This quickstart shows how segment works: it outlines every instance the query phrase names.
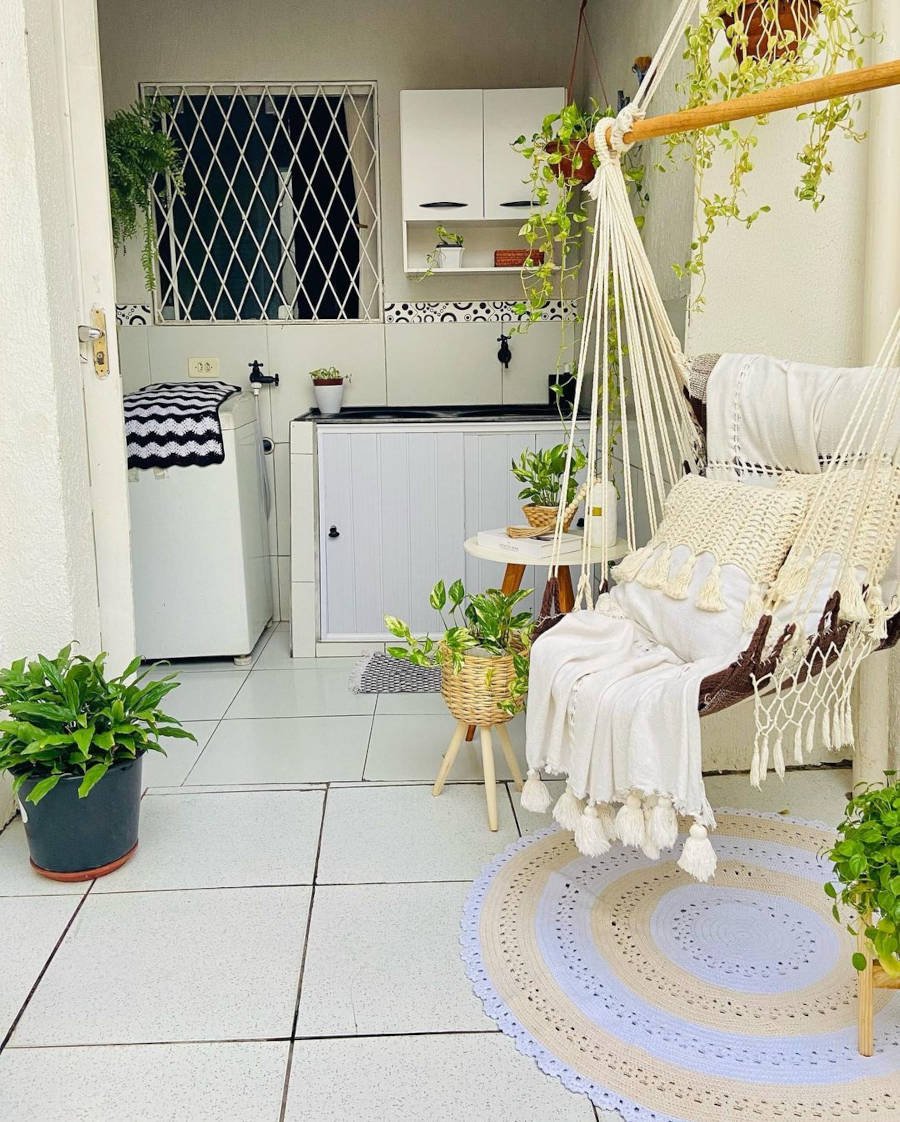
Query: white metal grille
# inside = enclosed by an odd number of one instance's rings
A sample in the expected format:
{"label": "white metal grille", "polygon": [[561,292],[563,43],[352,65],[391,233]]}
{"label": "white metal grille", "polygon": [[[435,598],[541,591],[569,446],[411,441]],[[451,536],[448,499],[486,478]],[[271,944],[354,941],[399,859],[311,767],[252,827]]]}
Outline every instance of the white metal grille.
{"label": "white metal grille", "polygon": [[178,193],[160,176],[152,189],[159,253],[154,309],[157,322],[381,320],[382,303],[376,87],[374,83],[219,83],[215,84],[143,84],[140,92],[149,102],[164,99],[171,105],[161,124],[183,152],[185,183]]}

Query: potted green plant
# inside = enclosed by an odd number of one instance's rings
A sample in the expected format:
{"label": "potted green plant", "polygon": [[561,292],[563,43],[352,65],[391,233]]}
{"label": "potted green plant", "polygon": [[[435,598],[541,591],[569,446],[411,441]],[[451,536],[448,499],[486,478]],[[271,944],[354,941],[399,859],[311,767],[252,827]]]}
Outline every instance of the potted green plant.
{"label": "potted green plant", "polygon": [[[681,87],[688,108],[752,94],[862,65],[864,44],[873,36],[862,29],[856,15],[860,6],[855,0],[709,0],[695,24],[688,28],[685,56],[690,72]],[[748,228],[772,208],[767,204],[744,205],[745,181],[753,169],[753,157],[766,116],[747,123],[718,125],[666,139],[670,158],[683,151],[694,165],[698,181],[697,223],[689,259],[675,266],[676,274],[697,276],[694,305],[702,307],[706,247],[719,222],[739,222]],[[865,137],[854,124],[859,101],[843,97],[798,111],[797,120],[805,122],[809,132],[797,156],[802,169],[795,195],[817,209],[824,200],[823,182],[833,169],[829,154],[832,139],[838,135],[858,141]],[[728,187],[724,192],[704,190],[703,178],[720,153],[729,163]]]}
{"label": "potted green plant", "polygon": [[152,292],[156,287],[155,266],[158,254],[152,207],[151,187],[157,175],[165,177],[166,190],[182,191],[183,187],[183,165],[182,154],[175,142],[161,127],[162,118],[171,111],[170,103],[162,98],[151,102],[140,99],[114,114],[106,121],[106,144],[113,240],[117,252],[137,232],[139,221],[143,226],[142,263],[147,290]]}
{"label": "potted green plant", "polygon": [[341,411],[344,388],[344,383],[350,381],[350,375],[343,375],[335,366],[311,371],[310,376],[313,386],[316,403],[319,412],[324,416],[336,415]]}
{"label": "potted green plant", "polygon": [[196,738],[160,709],[161,702],[179,684],[172,675],[147,683],[147,672],[139,674],[140,659],[136,659],[118,676],[106,677],[104,653],[94,659],[72,654],[68,645],[54,658],[20,659],[0,671],[0,709],[9,715],[0,724],[0,770],[11,772],[35,869],[44,876],[61,881],[85,880],[108,874],[128,860],[137,847],[143,754],[147,751],[164,752],[160,740],[167,737],[192,739]]}
{"label": "potted green plant", "polygon": [[[558,293],[560,299],[567,300],[576,295],[581,264],[580,248],[587,211],[581,188],[594,177],[598,160],[589,140],[601,118],[615,116],[614,111],[592,100],[586,110],[573,102],[544,118],[540,130],[530,137],[519,136],[512,145],[529,161],[528,181],[535,208],[519,230],[531,252],[521,271],[524,298],[515,308],[526,324],[539,319],[543,308]],[[636,148],[623,159],[623,169],[636,206],[636,223],[640,229],[644,223],[643,208],[648,200],[644,185],[644,166]]]}
{"label": "potted green plant", "polygon": [[[900,784],[891,772],[886,774],[886,784],[868,785],[859,790],[847,804],[843,819],[838,828],[839,838],[828,854],[834,866],[835,880],[824,885],[826,894],[833,902],[833,917],[841,923],[840,904],[855,914],[851,933],[861,935],[868,940],[883,970],[892,978],[900,978]],[[859,949],[853,956],[853,964],[859,972],[866,968],[866,955]]]}
{"label": "potted green plant", "polygon": [[[545,528],[550,533],[555,525],[567,455],[567,444],[562,443],[548,449],[523,450],[519,458],[511,462],[512,475],[523,485],[517,497],[525,502],[523,512],[529,524],[536,529]],[[567,505],[573,503],[578,487],[576,473],[584,469],[588,460],[582,448],[575,445],[565,501]],[[565,522],[563,529],[567,532],[574,516],[574,511]]]}
{"label": "potted green plant", "polygon": [[[440,665],[442,695],[452,715],[470,725],[500,723],[522,709],[527,691],[528,675],[528,653],[535,624],[531,611],[515,611],[520,602],[530,594],[530,590],[519,590],[508,595],[494,588],[480,594],[467,594],[461,580],[456,580],[448,588],[439,580],[432,589],[429,600],[431,607],[440,614],[445,631],[439,639],[414,637],[406,623],[392,616],[385,616],[385,623],[390,633],[406,645],[386,648],[390,655],[420,666]],[[443,615],[449,604],[449,619]]]}
{"label": "potted green plant", "polygon": [[435,233],[437,240],[434,250],[425,256],[429,274],[436,269],[458,269],[462,267],[464,244],[464,235],[451,231],[442,225],[437,225]]}

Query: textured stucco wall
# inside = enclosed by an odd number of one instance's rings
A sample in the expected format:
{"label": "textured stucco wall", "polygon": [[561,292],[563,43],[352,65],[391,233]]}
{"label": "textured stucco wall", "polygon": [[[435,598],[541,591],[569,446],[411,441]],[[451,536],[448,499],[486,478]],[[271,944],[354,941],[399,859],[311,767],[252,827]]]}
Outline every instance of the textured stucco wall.
{"label": "textured stucco wall", "polygon": [[[68,165],[57,34],[51,17],[54,6],[32,0],[8,0],[0,27],[0,97],[5,111],[0,116],[0,198],[16,201],[0,212],[0,336],[4,341],[4,361],[0,366],[0,534],[0,665],[20,655],[54,651],[74,637],[89,651],[97,649],[99,633],[84,418],[76,328],[78,323]],[[10,805],[8,786],[0,790],[0,822],[5,821]]]}

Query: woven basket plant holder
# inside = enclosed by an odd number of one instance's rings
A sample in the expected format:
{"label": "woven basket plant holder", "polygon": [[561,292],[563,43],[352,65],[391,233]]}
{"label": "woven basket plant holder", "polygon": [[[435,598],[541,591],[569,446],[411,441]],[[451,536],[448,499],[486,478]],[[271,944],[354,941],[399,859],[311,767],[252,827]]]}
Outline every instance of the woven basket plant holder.
{"label": "woven basket plant holder", "polygon": [[[512,715],[500,707],[500,703],[509,700],[509,687],[516,675],[512,654],[500,656],[480,656],[466,653],[459,673],[455,671],[449,654],[441,654],[441,692],[446,705],[453,717],[469,725],[490,726],[506,723]],[[518,705],[519,710],[524,704],[523,698]]]}

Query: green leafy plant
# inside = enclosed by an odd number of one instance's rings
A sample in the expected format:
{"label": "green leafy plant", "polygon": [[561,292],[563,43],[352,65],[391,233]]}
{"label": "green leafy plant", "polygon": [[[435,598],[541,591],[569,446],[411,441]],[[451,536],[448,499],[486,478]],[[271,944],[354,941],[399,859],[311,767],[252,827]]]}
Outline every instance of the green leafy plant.
{"label": "green leafy plant", "polygon": [[[871,36],[862,30],[856,16],[861,0],[787,0],[772,0],[710,0],[695,25],[688,28],[685,56],[691,68],[682,88],[688,108],[777,88],[841,69],[863,66],[862,46]],[[698,175],[697,223],[688,261],[674,266],[677,276],[693,275],[700,279],[694,305],[702,307],[706,248],[719,222],[738,222],[749,228],[772,208],[767,204],[745,205],[744,182],[753,169],[753,157],[759,141],[759,129],[769,121],[765,115],[750,122],[727,123],[691,133],[670,136],[667,141],[669,156],[685,150]],[[817,209],[824,200],[823,180],[834,170],[829,157],[830,142],[837,134],[859,142],[865,137],[854,125],[859,101],[842,97],[798,112],[797,119],[808,124],[807,138],[796,157],[803,167],[795,195]],[[730,163],[727,191],[707,192],[702,181],[721,151]]]}
{"label": "green leafy plant", "polygon": [[143,223],[143,240],[141,258],[146,286],[149,291],[155,290],[155,264],[158,256],[150,190],[156,176],[165,176],[167,190],[181,191],[183,187],[183,161],[180,149],[160,126],[161,119],[172,110],[167,99],[158,99],[151,102],[140,100],[114,114],[106,123],[106,143],[113,239],[117,252],[137,232],[139,220]]}
{"label": "green leafy plant", "polygon": [[159,708],[163,699],[179,685],[173,675],[145,683],[148,671],[138,674],[140,659],[134,659],[120,675],[108,679],[105,674],[105,653],[93,659],[72,654],[68,645],[53,660],[40,655],[35,661],[18,660],[0,671],[0,706],[9,716],[0,722],[0,771],[10,771],[16,791],[27,779],[39,779],[27,799],[37,804],[65,776],[82,776],[78,796],[84,798],[113,765],[134,759],[148,749],[166,754],[159,740],[164,737],[197,739]]}
{"label": "green leafy plant", "polygon": [[441,248],[462,248],[464,244],[464,236],[460,233],[451,231],[442,225],[438,225],[435,230],[437,241],[435,248],[426,255],[426,268],[420,280],[432,275],[435,270],[441,266]]}
{"label": "green leafy plant", "polygon": [[[479,650],[488,656],[512,655],[515,674],[510,684],[508,697],[500,702],[501,709],[511,714],[521,709],[528,682],[528,653],[535,624],[531,612],[515,610],[517,606],[532,590],[521,590],[508,594],[496,589],[477,594],[467,594],[461,580],[455,580],[448,588],[441,579],[434,585],[429,598],[430,606],[439,613],[445,630],[440,638],[414,636],[407,624],[393,616],[385,616],[385,623],[390,633],[403,642],[406,646],[389,646],[386,651],[393,657],[406,660],[418,666],[434,666],[449,662],[456,673],[460,671],[467,653]],[[490,682],[491,666],[487,657],[485,670],[486,682]],[[449,607],[449,617],[444,614]]]}
{"label": "green leafy plant", "polygon": [[350,381],[350,375],[344,375],[335,367],[322,368],[311,371],[309,375],[314,385],[329,385],[340,384],[346,381]]}
{"label": "green leafy plant", "polygon": [[462,247],[464,244],[464,236],[460,233],[450,231],[442,225],[436,226],[436,233],[439,247]]}
{"label": "green leafy plant", "polygon": [[[839,904],[852,911],[885,971],[893,977],[900,976],[900,784],[889,771],[884,785],[868,785],[859,790],[847,804],[843,819],[838,828],[839,839],[828,854],[833,863],[836,881],[825,884],[826,895],[833,900],[834,919],[841,921]],[[866,969],[866,956],[858,951],[853,956],[853,963],[857,970]],[[850,932],[856,935],[857,929],[850,925]]]}
{"label": "green leafy plant", "polygon": [[[561,443],[551,448],[534,451],[525,448],[518,459],[511,462],[511,470],[515,478],[524,485],[517,498],[535,506],[556,507],[559,501],[567,454],[567,444]],[[566,499],[567,505],[573,501],[578,485],[576,474],[586,466],[587,458],[582,448],[575,446],[573,450],[572,469],[568,483]]]}
{"label": "green leafy plant", "polygon": [[[581,267],[580,247],[587,218],[581,187],[592,177],[598,160],[588,142],[597,124],[603,118],[615,116],[614,111],[592,100],[588,108],[583,110],[577,103],[571,103],[544,118],[540,130],[531,137],[519,136],[512,144],[530,163],[528,182],[535,207],[519,231],[531,250],[543,252],[543,261],[528,259],[521,272],[525,298],[515,306],[516,313],[526,318],[525,324],[538,320],[545,305],[558,291],[560,299],[566,300],[575,295]],[[636,147],[623,158],[623,171],[636,205],[636,223],[640,229],[644,224],[643,209],[649,200],[645,187],[645,169]]]}

